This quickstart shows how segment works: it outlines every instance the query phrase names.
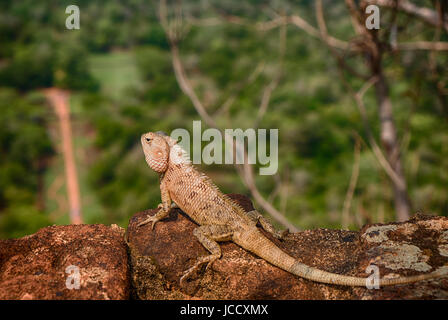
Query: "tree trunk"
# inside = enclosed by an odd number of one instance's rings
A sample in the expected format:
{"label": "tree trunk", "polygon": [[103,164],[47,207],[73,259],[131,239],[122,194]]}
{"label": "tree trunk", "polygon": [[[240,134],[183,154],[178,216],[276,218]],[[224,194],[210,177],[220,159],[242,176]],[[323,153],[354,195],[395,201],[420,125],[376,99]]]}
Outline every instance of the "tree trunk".
{"label": "tree trunk", "polygon": [[409,219],[411,211],[411,204],[408,196],[406,180],[403,171],[401,160],[401,155],[399,143],[397,137],[397,133],[393,117],[392,106],[389,96],[389,90],[386,81],[380,68],[378,68],[376,73],[378,80],[375,85],[376,96],[379,110],[379,114],[381,137],[381,142],[386,153],[386,157],[392,168],[403,183],[402,185],[392,182],[394,194],[394,198],[396,213],[396,217],[398,221],[404,221]]}

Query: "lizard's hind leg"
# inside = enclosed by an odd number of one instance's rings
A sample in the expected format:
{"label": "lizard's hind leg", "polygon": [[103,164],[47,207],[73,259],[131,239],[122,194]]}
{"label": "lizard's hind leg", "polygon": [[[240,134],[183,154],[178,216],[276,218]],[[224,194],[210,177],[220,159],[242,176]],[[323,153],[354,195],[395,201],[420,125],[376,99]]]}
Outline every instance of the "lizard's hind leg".
{"label": "lizard's hind leg", "polygon": [[262,228],[273,236],[278,239],[282,239],[289,233],[288,229],[281,231],[277,231],[271,223],[266,219],[256,210],[252,210],[252,211],[246,213],[251,219],[257,223],[259,222]]}
{"label": "lizard's hind leg", "polygon": [[204,225],[200,226],[193,231],[193,234],[199,241],[211,254],[207,256],[201,257],[198,259],[194,266],[186,270],[183,275],[180,279],[181,286],[183,286],[184,282],[203,264],[207,263],[207,269],[211,264],[212,262],[221,257],[221,250],[219,245],[216,241],[231,241],[232,233],[231,229],[226,226],[216,225]]}

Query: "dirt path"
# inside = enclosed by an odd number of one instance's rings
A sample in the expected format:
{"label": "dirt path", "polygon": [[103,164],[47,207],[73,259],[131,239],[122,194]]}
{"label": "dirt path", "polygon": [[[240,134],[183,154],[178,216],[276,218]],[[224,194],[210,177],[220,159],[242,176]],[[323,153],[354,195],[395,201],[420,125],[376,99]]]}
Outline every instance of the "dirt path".
{"label": "dirt path", "polygon": [[64,158],[67,190],[70,210],[70,222],[73,224],[82,224],[81,204],[78,179],[75,162],[70,119],[70,110],[68,101],[69,93],[63,90],[55,88],[52,88],[45,90],[45,94],[53,108],[59,120],[62,146],[61,150]]}

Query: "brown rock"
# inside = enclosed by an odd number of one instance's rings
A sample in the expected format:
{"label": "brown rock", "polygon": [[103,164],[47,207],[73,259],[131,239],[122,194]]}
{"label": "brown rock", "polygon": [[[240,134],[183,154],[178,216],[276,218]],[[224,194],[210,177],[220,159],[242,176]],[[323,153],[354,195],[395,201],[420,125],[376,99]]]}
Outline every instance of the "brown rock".
{"label": "brown rock", "polygon": [[[155,209],[137,213],[130,221],[127,234],[131,258],[133,297],[140,299],[421,299],[448,298],[448,278],[444,278],[407,285],[385,287],[378,290],[361,287],[357,288],[316,283],[296,276],[277,268],[230,242],[221,243],[223,257],[216,261],[206,270],[202,270],[186,287],[181,288],[179,282],[182,272],[194,264],[197,258],[208,253],[191,233],[197,225],[178,209],[172,209],[169,218],[157,223],[152,232],[149,224],[141,227],[136,226],[149,213],[154,215]],[[266,235],[286,252],[295,257],[302,262],[326,271],[342,274],[367,277],[366,268],[371,264],[378,266],[381,277],[387,277],[397,275],[404,276],[430,272],[448,264],[448,219],[444,217],[417,216],[407,222],[382,225],[368,225],[358,232],[351,231],[320,229],[289,234],[283,242]],[[230,195],[248,211],[253,208],[249,198],[239,195]]]}
{"label": "brown rock", "polygon": [[[18,239],[0,240],[0,299],[127,299],[129,295],[129,270],[127,260],[127,249],[123,238],[124,230],[115,225],[110,227],[102,225],[70,225],[68,226],[52,226],[41,229],[35,234]],[[76,266],[79,270],[79,289],[69,289],[66,284],[67,280],[70,287],[76,287]],[[69,266],[74,266],[72,272]]]}

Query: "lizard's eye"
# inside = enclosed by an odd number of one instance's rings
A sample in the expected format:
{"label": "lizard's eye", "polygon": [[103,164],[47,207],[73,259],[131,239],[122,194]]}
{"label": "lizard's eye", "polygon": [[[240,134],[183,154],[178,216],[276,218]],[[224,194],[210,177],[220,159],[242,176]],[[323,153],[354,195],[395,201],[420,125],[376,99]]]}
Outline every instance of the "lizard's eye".
{"label": "lizard's eye", "polygon": [[147,142],[150,142],[152,140],[149,138],[145,138]]}

